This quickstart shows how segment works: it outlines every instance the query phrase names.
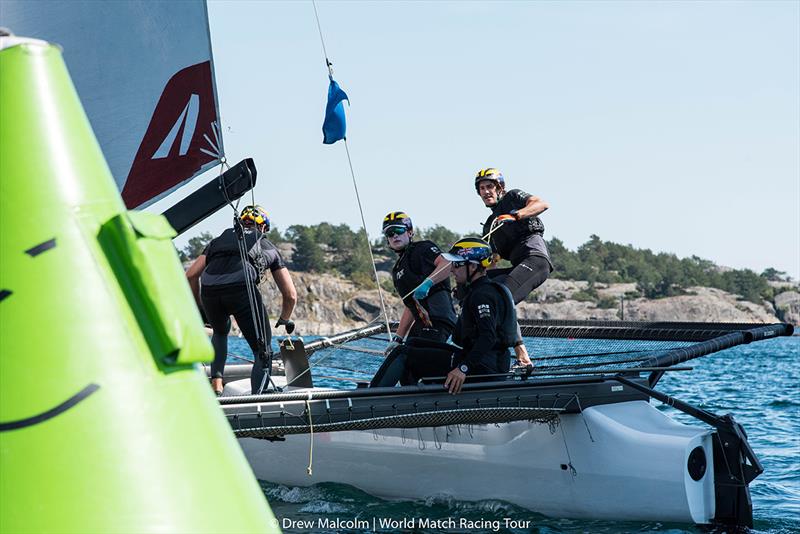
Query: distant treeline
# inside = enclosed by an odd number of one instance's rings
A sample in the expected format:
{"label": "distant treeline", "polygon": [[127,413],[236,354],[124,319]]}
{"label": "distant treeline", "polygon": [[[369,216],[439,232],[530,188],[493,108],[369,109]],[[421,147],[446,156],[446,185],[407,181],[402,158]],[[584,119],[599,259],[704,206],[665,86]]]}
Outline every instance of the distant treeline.
{"label": "distant treeline", "polygon": [[[758,303],[763,299],[772,300],[776,291],[768,282],[786,280],[786,273],[770,268],[760,274],[748,269],[723,270],[712,262],[698,257],[680,258],[673,254],[659,253],[601,240],[598,236],[593,235],[575,251],[568,250],[560,239],[553,237],[548,242],[554,269],[551,277],[568,280],[587,280],[590,287],[583,292],[586,299],[596,299],[597,294],[593,287],[597,283],[637,283],[637,291],[630,297],[639,296],[658,298],[683,294],[687,288],[694,286],[712,287],[740,295],[747,300]],[[363,286],[370,284],[373,278],[369,254],[365,245],[363,231],[354,231],[344,224],[321,223],[313,226],[295,225],[282,232],[274,227],[267,236],[274,243],[292,243],[295,249],[290,266],[293,270],[308,272],[336,272]],[[415,238],[432,240],[445,250],[462,236],[441,225],[417,231]],[[182,260],[187,261],[197,257],[214,236],[206,232],[189,239],[188,245],[179,251]],[[394,255],[380,237],[370,244],[379,269],[389,269],[394,260]]]}

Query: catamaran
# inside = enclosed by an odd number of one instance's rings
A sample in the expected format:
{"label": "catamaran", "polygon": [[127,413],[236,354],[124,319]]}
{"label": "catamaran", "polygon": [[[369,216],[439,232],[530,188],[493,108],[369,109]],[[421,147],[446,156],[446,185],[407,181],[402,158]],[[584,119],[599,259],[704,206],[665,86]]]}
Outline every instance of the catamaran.
{"label": "catamaran", "polygon": [[[0,420],[3,516],[18,525],[105,528],[174,531],[212,529],[263,530],[274,524],[243,459],[260,479],[299,486],[328,481],[351,484],[381,497],[413,499],[445,494],[464,500],[502,499],[550,516],[752,525],[749,484],[763,469],[742,428],[731,416],[717,416],[656,390],[663,374],[687,372],[691,360],[738,345],[792,333],[791,325],[530,321],[521,324],[535,367],[468,383],[460,395],[448,395],[436,376],[407,387],[332,389],[313,385],[320,378],[308,356],[344,346],[367,353],[381,353],[389,325],[374,325],[308,343],[297,337],[284,340],[271,392],[250,395],[247,382],[230,381],[217,407],[196,362],[210,359],[209,347],[169,241],[175,234],[160,218],[126,211],[113,185],[129,209],[147,205],[224,161],[205,6],[202,2],[48,2],[45,17],[39,3],[4,2],[3,22],[17,33],[59,43],[103,155],[97,149],[53,46],[5,37],[0,52],[2,75],[2,105],[16,114],[3,113],[0,163],[4,177],[0,303],[3,357]],[[163,214],[180,233],[253,188],[257,174],[253,161],[245,159]],[[5,217],[29,220],[18,208],[35,198],[46,203],[51,218],[20,233]],[[73,499],[56,513],[30,516],[29,504],[61,502],[65,494],[91,494],[94,486],[98,499]],[[237,510],[214,517],[195,508],[198,486],[213,492],[217,509]],[[654,407],[654,401],[669,404],[703,424],[676,422]],[[12,130],[35,140],[35,158],[12,141]],[[60,328],[46,339],[26,327],[44,320]],[[166,47],[169,20],[181,20],[181,37]],[[36,370],[20,354],[59,354],[54,361],[35,360]],[[133,50],[138,58],[169,58],[165,65],[149,60],[115,63]],[[229,381],[248,368],[227,370]],[[219,469],[197,469],[214,459]],[[234,435],[243,452],[229,449]],[[48,480],[46,496],[35,480]],[[150,37],[162,26],[164,40]],[[42,377],[59,378],[40,388]],[[187,447],[184,438],[202,434]],[[153,479],[162,493],[153,495]],[[125,90],[132,79],[138,89]]]}
{"label": "catamaran", "polygon": [[[742,428],[730,415],[715,415],[655,389],[664,374],[690,371],[687,362],[735,346],[793,333],[787,324],[663,323],[528,320],[521,324],[530,353],[536,355],[535,367],[467,384],[460,395],[450,395],[435,376],[408,387],[335,389],[314,387],[306,354],[373,336],[386,328],[374,326],[309,343],[283,341],[281,353],[285,368],[284,389],[263,395],[248,395],[249,381],[236,379],[248,366],[236,366],[220,403],[258,478],[293,486],[324,482],[347,483],[384,498],[423,499],[434,496],[448,496],[463,500],[501,499],[552,517],[654,521],[752,526],[752,505],[748,485],[763,469]],[[664,403],[695,419],[698,424],[682,424],[657,409],[653,403]],[[370,352],[370,348],[357,345],[351,349]]]}

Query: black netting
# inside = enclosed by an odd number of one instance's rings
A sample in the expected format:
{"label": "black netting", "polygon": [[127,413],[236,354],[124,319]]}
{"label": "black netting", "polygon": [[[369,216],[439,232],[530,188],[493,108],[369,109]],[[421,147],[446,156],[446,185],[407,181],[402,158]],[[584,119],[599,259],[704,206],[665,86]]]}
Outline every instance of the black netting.
{"label": "black netting", "polygon": [[[753,324],[731,323],[598,321],[538,320],[521,320],[520,325],[526,346],[535,366],[535,377],[611,373],[639,367],[664,367],[674,365],[734,346],[778,335],[792,335],[791,326],[783,324]],[[312,355],[311,360],[317,375],[332,375],[352,381],[369,380],[379,367],[386,344],[385,334],[374,334],[338,347],[322,350]],[[352,387],[334,381],[332,376],[325,376],[322,385],[337,387]]]}
{"label": "black netting", "polygon": [[[342,422],[317,424],[313,426],[313,432],[317,433],[338,431],[371,430],[394,428],[438,427],[442,426],[503,423],[523,420],[554,425],[558,423],[558,415],[563,409],[543,408],[520,408],[477,408],[454,410],[446,410],[360,419]],[[270,438],[293,434],[303,434],[311,432],[312,428],[308,424],[242,428],[233,427],[236,437]]]}
{"label": "black netting", "polygon": [[525,342],[537,373],[548,371],[579,371],[596,372],[600,370],[617,370],[630,368],[650,360],[654,355],[670,350],[688,346],[692,342],[670,341],[627,340],[579,338],[554,338],[526,337]]}

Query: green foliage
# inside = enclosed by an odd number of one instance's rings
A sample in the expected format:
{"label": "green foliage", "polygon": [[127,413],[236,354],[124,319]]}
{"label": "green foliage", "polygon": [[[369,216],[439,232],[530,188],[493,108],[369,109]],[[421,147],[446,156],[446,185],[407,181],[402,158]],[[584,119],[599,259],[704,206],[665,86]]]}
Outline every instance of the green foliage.
{"label": "green foliage", "polygon": [[598,294],[595,288],[592,283],[585,289],[580,290],[572,294],[572,299],[581,302],[594,302],[598,300]]}
{"label": "green foliage", "polygon": [[271,242],[275,244],[281,243],[287,241],[281,234],[281,233],[277,227],[273,227],[266,235],[267,239]]}
{"label": "green foliage", "polygon": [[[680,258],[673,254],[661,253],[605,241],[593,235],[575,251],[569,250],[562,241],[554,237],[547,242],[555,270],[551,276],[555,278],[589,281],[590,287],[573,295],[575,299],[594,302],[600,307],[618,307],[617,299],[599,297],[594,287],[594,283],[637,283],[637,290],[625,298],[657,298],[685,294],[687,288],[694,286],[714,287],[739,295],[743,298],[757,303],[764,299],[772,299],[776,291],[766,282],[782,280],[785,273],[769,267],[760,275],[746,269],[723,271],[712,262],[698,257]],[[293,258],[294,268],[298,270],[324,272],[335,271],[366,286],[374,286],[372,268],[363,230],[355,231],[344,224],[321,223],[313,226],[295,225],[288,228],[283,235],[275,228],[267,235],[272,242],[288,241],[295,245],[296,251]],[[445,250],[460,238],[458,234],[440,225],[418,231],[419,238],[432,240]],[[195,257],[213,236],[206,233],[192,239],[180,254]],[[370,244],[374,253],[393,258],[394,254],[389,250],[383,237],[378,237]]]}
{"label": "green foliage", "polygon": [[395,294],[396,290],[393,283],[391,279],[383,279],[381,282],[381,288],[386,292],[390,294]]}
{"label": "green foliage", "polygon": [[180,256],[182,261],[194,260],[196,258],[201,255],[206,246],[215,237],[209,232],[204,232],[189,239],[187,246],[180,251]]}
{"label": "green foliage", "polygon": [[420,239],[429,240],[437,244],[442,250],[446,251],[450,249],[453,244],[461,238],[460,235],[438,224],[430,228],[420,229],[417,234]]}
{"label": "green foliage", "polygon": [[760,276],[764,278],[769,281],[773,281],[777,282],[782,281],[788,281],[785,271],[779,271],[775,268],[769,267],[762,272]]}
{"label": "green foliage", "polygon": [[326,267],[323,253],[316,241],[313,229],[302,227],[292,226],[287,232],[291,231],[296,249],[292,258],[294,268],[301,271],[323,272]]}
{"label": "green foliage", "polygon": [[586,291],[580,290],[572,294],[572,299],[581,302],[595,302],[595,297]]}
{"label": "green foliage", "polygon": [[616,298],[608,296],[600,297],[596,304],[598,308],[607,309],[612,309],[620,307],[620,300]]}
{"label": "green foliage", "polygon": [[368,242],[363,233],[358,238],[354,235],[352,240],[345,246],[337,247],[333,247],[340,257],[340,261],[338,269],[344,276],[351,276],[357,273],[366,273],[370,278],[374,275],[369,252],[367,248]]}
{"label": "green foliage", "polygon": [[764,299],[771,299],[775,291],[766,283],[769,277],[782,276],[779,271],[768,269],[760,276],[749,270],[731,270],[723,272],[713,262],[695,256],[681,259],[674,254],[662,253],[657,254],[648,249],[637,249],[632,246],[603,241],[595,234],[575,252],[569,251],[558,238],[552,238],[548,244],[555,270],[552,276],[561,279],[586,280],[591,284],[596,283],[635,282],[638,293],[648,298],[659,298],[684,294],[687,287],[698,286],[715,287],[739,295],[743,298],[757,303]]}
{"label": "green foliage", "polygon": [[355,272],[350,276],[350,280],[357,286],[363,288],[375,288],[375,282],[374,278],[367,273],[358,271],[360,272]]}

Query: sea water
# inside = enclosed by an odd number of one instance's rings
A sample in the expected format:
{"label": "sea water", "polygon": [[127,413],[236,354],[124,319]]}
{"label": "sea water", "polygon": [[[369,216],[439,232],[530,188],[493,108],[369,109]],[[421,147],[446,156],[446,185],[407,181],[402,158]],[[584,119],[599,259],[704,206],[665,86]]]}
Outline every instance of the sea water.
{"label": "sea water", "polygon": [[[754,532],[771,534],[800,532],[800,336],[779,338],[736,347],[687,362],[695,369],[690,372],[667,373],[657,386],[659,390],[716,414],[732,414],[748,433],[750,444],[766,470],[750,484],[754,510]],[[488,499],[476,502],[466,502],[444,497],[401,502],[384,500],[347,485],[326,483],[303,487],[288,487],[261,480],[262,489],[285,532],[323,531],[328,532],[395,532],[402,531],[429,532],[529,532],[554,533],[701,532],[700,528],[679,524],[575,520],[549,518],[506,502]],[[367,379],[378,367],[381,358],[340,348],[333,358],[317,353],[315,371],[320,374]],[[660,408],[679,421],[694,425],[703,424],[662,404]],[[243,340],[231,338],[231,353],[245,355],[249,352]],[[317,380],[316,385],[349,389],[353,384],[329,380]],[[242,363],[231,358],[229,363]]]}

